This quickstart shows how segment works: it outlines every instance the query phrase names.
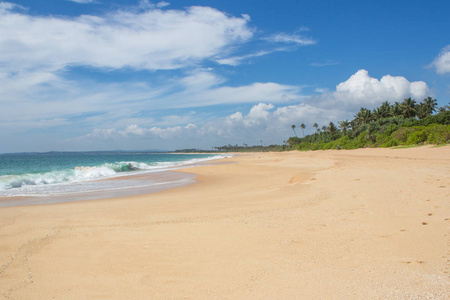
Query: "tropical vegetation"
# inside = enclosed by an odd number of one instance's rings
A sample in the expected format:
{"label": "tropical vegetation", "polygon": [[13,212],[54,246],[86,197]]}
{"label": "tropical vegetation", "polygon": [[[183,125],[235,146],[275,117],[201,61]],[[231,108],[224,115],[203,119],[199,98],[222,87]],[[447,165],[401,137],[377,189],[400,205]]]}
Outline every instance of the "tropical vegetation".
{"label": "tropical vegetation", "polygon": [[[433,144],[444,144],[450,142],[450,105],[438,108],[436,99],[428,97],[418,104],[414,99],[408,98],[390,105],[387,100],[374,109],[361,108],[355,115],[353,120],[347,120],[339,121],[337,127],[332,121],[320,128],[319,123],[314,123],[315,132],[302,138],[296,137],[291,137],[286,141],[289,149],[307,150],[330,149],[352,149],[366,147],[390,147],[402,145]],[[300,126],[304,130],[304,122]]]}
{"label": "tropical vegetation", "polygon": [[[287,140],[281,145],[275,145],[263,146],[261,140],[261,145],[251,146],[246,144],[240,145],[226,145],[218,147],[213,147],[213,151],[226,152],[250,152],[273,151],[300,150],[351,149],[367,147],[389,147],[428,144],[446,144],[450,142],[450,105],[438,107],[436,99],[428,97],[419,103],[410,98],[391,104],[387,101],[372,110],[362,107],[355,115],[353,120],[340,120],[336,125],[332,122],[322,126],[317,123],[313,123],[314,133],[305,136],[304,131],[306,127],[305,122],[298,125],[302,130],[303,138],[298,138],[296,130],[297,126],[294,124],[290,125],[294,135]],[[211,152],[207,150],[185,149],[177,152]]]}

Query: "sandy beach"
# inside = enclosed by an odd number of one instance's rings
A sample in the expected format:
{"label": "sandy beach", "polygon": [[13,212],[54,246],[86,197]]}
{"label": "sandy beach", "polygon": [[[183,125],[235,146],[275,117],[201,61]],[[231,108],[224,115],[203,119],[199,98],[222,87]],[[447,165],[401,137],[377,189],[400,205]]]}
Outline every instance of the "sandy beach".
{"label": "sandy beach", "polygon": [[356,150],[271,153],[246,153],[220,161],[231,163],[195,167],[178,171],[197,175],[195,184],[152,194],[110,199],[0,208],[0,299],[445,299],[449,299],[450,243],[450,147],[425,147],[403,149],[360,149]]}

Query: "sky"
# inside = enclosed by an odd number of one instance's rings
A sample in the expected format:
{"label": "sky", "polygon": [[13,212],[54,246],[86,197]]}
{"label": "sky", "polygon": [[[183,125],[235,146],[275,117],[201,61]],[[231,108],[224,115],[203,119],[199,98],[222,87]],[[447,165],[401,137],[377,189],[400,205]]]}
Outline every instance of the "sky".
{"label": "sky", "polygon": [[293,0],[270,1],[264,0],[176,0],[170,1],[116,0],[21,0],[6,2],[0,1],[0,152],[119,150],[141,150],[152,149],[169,150],[193,148],[207,149],[228,144],[268,145],[281,144],[292,135],[291,125],[306,124],[305,135],[314,131],[312,124],[326,125],[331,122],[353,118],[360,107],[375,108],[384,101],[395,102],[411,97],[419,102],[428,96],[436,98],[439,106],[448,105],[450,97],[450,0],[425,1],[419,0],[317,0],[313,1]]}

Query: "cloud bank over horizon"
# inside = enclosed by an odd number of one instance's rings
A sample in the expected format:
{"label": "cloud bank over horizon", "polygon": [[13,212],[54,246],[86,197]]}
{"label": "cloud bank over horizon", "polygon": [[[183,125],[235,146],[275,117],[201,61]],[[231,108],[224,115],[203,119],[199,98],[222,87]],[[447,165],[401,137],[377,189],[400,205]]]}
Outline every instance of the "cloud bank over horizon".
{"label": "cloud bank over horizon", "polygon": [[181,126],[161,127],[155,126],[148,128],[142,127],[137,124],[130,124],[122,129],[112,128],[104,129],[96,128],[89,134],[76,138],[72,141],[94,142],[101,140],[110,145],[114,143],[121,144],[134,139],[146,140],[148,144],[157,144],[163,141],[172,149],[177,149],[176,145],[181,141],[185,148],[208,147],[202,141],[207,140],[210,146],[212,141],[216,147],[230,143],[258,144],[261,140],[266,144],[280,144],[291,135],[290,125],[304,123],[308,126],[307,132],[311,132],[313,122],[326,125],[331,121],[346,119],[352,119],[359,107],[373,108],[385,101],[395,102],[410,97],[422,100],[431,92],[424,81],[412,82],[401,76],[386,75],[379,80],[370,76],[367,70],[361,69],[354,74],[347,80],[337,85],[335,91],[326,93],[316,96],[303,96],[301,103],[283,106],[277,106],[272,103],[265,103],[261,102],[252,106],[246,114],[239,111],[222,118],[200,124],[190,123]]}

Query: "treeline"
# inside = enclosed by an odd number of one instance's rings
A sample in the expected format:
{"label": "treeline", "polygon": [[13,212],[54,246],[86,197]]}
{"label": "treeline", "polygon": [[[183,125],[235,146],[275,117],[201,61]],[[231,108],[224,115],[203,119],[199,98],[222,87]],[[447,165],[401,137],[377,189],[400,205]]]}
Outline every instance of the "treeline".
{"label": "treeline", "polygon": [[218,151],[223,152],[264,152],[277,151],[281,151],[288,150],[288,147],[285,145],[276,145],[260,146],[254,145],[256,146],[250,146],[246,144],[243,144],[243,146],[237,145],[230,145],[229,143],[229,145],[217,147],[213,147]]}
{"label": "treeline", "polygon": [[[296,136],[287,139],[288,149],[308,150],[331,149],[352,149],[366,147],[387,147],[428,143],[433,144],[444,144],[450,142],[450,105],[438,108],[436,99],[429,97],[418,103],[412,98],[404,99],[401,103],[397,102],[391,105],[388,101],[384,102],[378,107],[372,110],[361,108],[351,121],[347,120],[339,121],[337,127],[333,122],[321,127],[316,123],[312,125],[315,129],[315,133],[300,138]],[[291,125],[292,129],[296,135],[295,125]],[[304,130],[306,126],[303,122],[300,127]]]}
{"label": "treeline", "polygon": [[296,125],[290,126],[296,136],[290,138],[281,145],[271,145],[267,146],[259,145],[250,146],[246,144],[240,145],[226,145],[212,148],[212,150],[188,149],[178,150],[174,152],[193,153],[224,152],[260,152],[298,150],[353,149],[367,147],[391,147],[403,145],[432,144],[445,144],[450,142],[450,105],[442,107],[437,107],[437,100],[428,97],[418,104],[414,99],[408,98],[399,103],[390,104],[387,100],[378,107],[372,110],[363,108],[355,115],[353,120],[347,120],[339,121],[336,126],[332,121],[328,125],[320,126],[317,122],[312,125],[315,129],[315,133],[305,136],[304,131],[307,126],[303,123],[299,125],[303,133],[303,137],[299,138],[295,130]]}
{"label": "treeline", "polygon": [[216,147],[212,147],[212,150],[196,149],[183,149],[173,151],[176,153],[200,153],[223,152],[262,152],[281,151],[290,150],[288,145],[279,145],[257,146],[259,145],[254,146],[250,146],[246,144],[240,145],[233,145],[229,144],[229,145],[220,146]]}
{"label": "treeline", "polygon": [[187,149],[177,150],[173,152],[180,153],[199,153],[222,152],[264,152],[281,151],[290,150],[288,145],[264,145],[266,146],[258,145],[250,146],[244,143],[243,145],[232,145],[230,144],[222,146],[214,147],[210,150],[192,149]]}

